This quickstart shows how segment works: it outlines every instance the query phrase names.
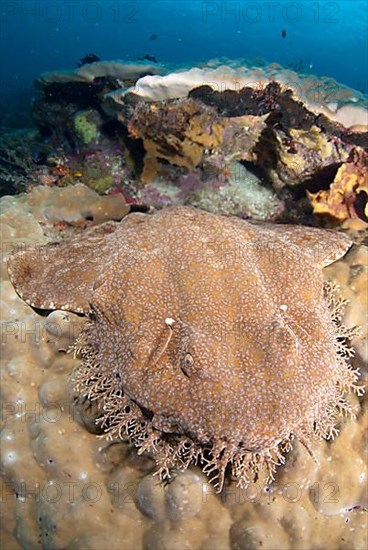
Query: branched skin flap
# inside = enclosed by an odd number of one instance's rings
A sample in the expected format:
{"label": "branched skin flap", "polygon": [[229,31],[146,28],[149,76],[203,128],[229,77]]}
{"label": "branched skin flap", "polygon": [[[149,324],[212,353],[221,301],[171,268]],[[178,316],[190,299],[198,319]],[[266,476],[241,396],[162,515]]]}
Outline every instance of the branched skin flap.
{"label": "branched skin flap", "polygon": [[98,401],[103,412],[97,421],[109,435],[131,440],[141,453],[147,451],[155,457],[160,478],[168,478],[172,469],[186,469],[190,463],[200,462],[218,490],[222,489],[227,465],[241,486],[245,486],[261,468],[267,468],[270,479],[295,436],[309,449],[314,438],[333,436],[337,412],[350,412],[344,396],[350,390],[360,391],[356,384],[358,373],[351,369],[347,361],[352,351],[342,343],[351,334],[341,326],[342,301],[337,298],[333,286],[324,284],[322,268],[342,256],[352,244],[345,235],[306,227],[254,224],[235,218],[222,217],[191,208],[179,207],[164,210],[151,215],[131,214],[118,224],[104,224],[76,238],[37,251],[37,263],[34,250],[16,254],[9,260],[9,273],[16,290],[24,300],[35,307],[65,309],[86,314],[90,318],[74,346],[83,363],[75,374],[77,389],[86,399]]}

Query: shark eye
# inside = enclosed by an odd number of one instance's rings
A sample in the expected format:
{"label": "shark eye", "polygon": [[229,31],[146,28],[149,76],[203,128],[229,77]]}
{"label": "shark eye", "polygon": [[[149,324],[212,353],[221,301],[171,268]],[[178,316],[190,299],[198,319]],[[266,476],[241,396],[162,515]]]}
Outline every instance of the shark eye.
{"label": "shark eye", "polygon": [[184,360],[184,364],[186,367],[190,367],[193,366],[194,362],[193,356],[189,353],[188,352],[185,356]]}
{"label": "shark eye", "polygon": [[184,358],[183,363],[181,367],[182,372],[188,377],[190,377],[192,373],[193,375],[192,369],[194,362],[193,356],[191,354],[187,353]]}

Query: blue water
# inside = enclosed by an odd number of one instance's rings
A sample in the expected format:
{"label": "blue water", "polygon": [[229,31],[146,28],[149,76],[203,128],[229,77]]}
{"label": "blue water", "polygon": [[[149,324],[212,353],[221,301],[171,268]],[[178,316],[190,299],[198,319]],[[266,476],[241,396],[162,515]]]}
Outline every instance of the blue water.
{"label": "blue water", "polygon": [[331,76],[339,81],[363,92],[368,93],[368,65],[367,61],[368,43],[368,3],[364,0],[346,0],[324,1],[305,0],[293,1],[262,0],[221,2],[217,1],[118,1],[114,0],[96,1],[72,0],[3,0],[1,10],[1,106],[6,108],[16,104],[25,112],[33,93],[32,84],[35,77],[44,71],[73,68],[84,54],[93,52],[103,59],[120,59],[133,60],[147,53],[154,55],[160,62],[194,65],[209,59],[224,56],[235,58],[243,57],[288,65],[298,65],[301,71]]}

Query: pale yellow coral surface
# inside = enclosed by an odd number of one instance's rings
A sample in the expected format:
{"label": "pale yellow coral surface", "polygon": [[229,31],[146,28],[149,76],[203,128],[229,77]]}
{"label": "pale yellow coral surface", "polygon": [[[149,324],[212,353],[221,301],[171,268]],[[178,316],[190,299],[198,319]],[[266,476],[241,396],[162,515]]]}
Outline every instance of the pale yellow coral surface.
{"label": "pale yellow coral surface", "polygon": [[[314,213],[319,214],[326,214],[335,219],[340,221],[359,219],[367,222],[368,218],[368,155],[362,148],[357,148],[353,155],[353,159],[341,165],[338,170],[335,177],[328,190],[321,190],[314,194],[307,192],[312,204]],[[359,208],[359,201],[360,195],[363,199]]]}
{"label": "pale yellow coral surface", "polygon": [[[3,240],[1,296],[2,341],[1,374],[3,409],[1,440],[2,502],[2,546],[10,550],[23,548],[106,549],[246,549],[276,550],[321,548],[336,549],[365,549],[367,545],[366,432],[367,419],[363,399],[351,397],[359,412],[356,420],[343,420],[341,435],[331,442],[320,441],[313,446],[314,459],[296,442],[283,467],[279,468],[274,484],[265,488],[261,479],[243,491],[230,482],[219,497],[198,468],[194,467],[178,475],[166,488],[150,473],[154,465],[148,457],[140,457],[127,444],[98,437],[86,429],[85,424],[93,431],[87,410],[84,416],[74,410],[70,376],[78,361],[67,350],[83,324],[83,318],[59,310],[42,317],[24,304],[8,281],[5,266],[6,257],[12,247],[46,242],[44,229],[33,215],[26,198],[4,198],[1,225]],[[366,286],[368,266],[367,249],[362,246],[351,249],[346,258],[326,268],[326,277],[339,283],[344,296],[350,300],[345,315],[346,325],[365,325],[368,304]],[[367,335],[364,329],[354,342],[357,352],[354,362],[366,373]]]}

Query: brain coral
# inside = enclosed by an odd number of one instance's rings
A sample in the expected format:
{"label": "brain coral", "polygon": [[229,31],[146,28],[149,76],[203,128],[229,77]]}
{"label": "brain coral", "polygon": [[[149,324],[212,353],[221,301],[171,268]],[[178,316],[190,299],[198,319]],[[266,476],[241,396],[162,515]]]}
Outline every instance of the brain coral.
{"label": "brain coral", "polygon": [[331,286],[323,283],[322,268],[342,256],[350,246],[350,239],[340,234],[306,227],[253,224],[236,218],[229,218],[178,206],[151,215],[131,214],[119,223],[109,222],[90,230],[80,237],[14,254],[9,260],[9,276],[18,293],[29,304],[40,309],[63,309],[85,314],[90,318],[74,346],[84,361],[75,374],[77,387],[87,400],[97,400],[101,408],[100,424],[108,432],[131,440],[142,452],[149,451],[156,459],[161,478],[168,477],[172,468],[185,469],[192,461],[200,461],[204,470],[221,491],[227,465],[243,487],[263,466],[272,475],[285,450],[290,449],[292,437],[296,437],[309,449],[314,438],[334,436],[337,413],[351,410],[344,394],[351,389],[361,391],[356,384],[358,373],[346,362],[352,351],[342,343],[351,333],[340,324],[342,305]]}

